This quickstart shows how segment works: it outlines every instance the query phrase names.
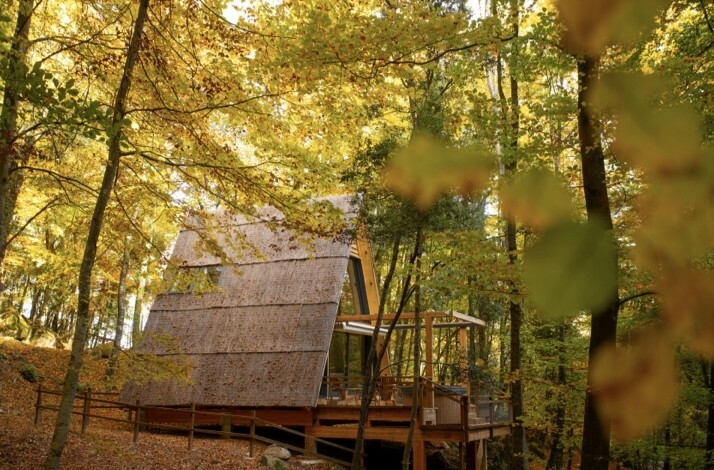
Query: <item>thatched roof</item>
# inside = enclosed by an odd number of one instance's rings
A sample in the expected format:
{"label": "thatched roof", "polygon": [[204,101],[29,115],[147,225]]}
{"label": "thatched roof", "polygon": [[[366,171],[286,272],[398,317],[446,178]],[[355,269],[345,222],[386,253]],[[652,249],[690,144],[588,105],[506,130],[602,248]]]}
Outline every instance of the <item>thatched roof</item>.
{"label": "thatched roof", "polygon": [[[296,239],[301,235],[287,229],[276,229],[262,219],[238,217],[221,224],[226,231],[214,237],[224,253],[219,256],[209,253],[197,230],[187,230],[180,233],[171,258],[185,266],[204,266],[222,264],[224,268],[218,282],[219,291],[201,294],[165,294],[158,297],[152,307],[145,331],[175,337],[178,351],[168,351],[157,343],[143,342],[141,350],[161,354],[183,354],[194,363],[191,385],[171,380],[138,385],[129,383],[122,392],[122,400],[132,402],[138,399],[144,404],[165,405],[185,405],[193,402],[202,405],[257,407],[300,407],[315,406],[328,352],[350,251],[350,242],[343,237],[317,238],[308,247]],[[328,199],[351,219],[350,197],[335,197]]]}

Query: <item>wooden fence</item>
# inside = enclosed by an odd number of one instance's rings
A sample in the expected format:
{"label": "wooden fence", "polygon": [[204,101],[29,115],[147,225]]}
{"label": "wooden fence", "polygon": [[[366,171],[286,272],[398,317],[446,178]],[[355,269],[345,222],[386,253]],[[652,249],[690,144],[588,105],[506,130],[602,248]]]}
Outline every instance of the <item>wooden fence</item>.
{"label": "wooden fence", "polygon": [[[125,403],[100,397],[110,395],[119,395],[115,393],[95,392],[87,389],[82,393],[77,394],[74,399],[81,402],[73,405],[72,414],[81,416],[81,434],[85,435],[90,423],[90,418],[128,424],[133,428],[133,442],[137,443],[142,429],[162,429],[187,433],[189,450],[193,449],[194,434],[218,435],[227,438],[240,438],[249,440],[249,457],[254,457],[254,447],[256,441],[268,444],[275,444],[304,455],[314,457],[346,467],[350,467],[350,462],[317,452],[315,448],[309,450],[305,448],[281,442],[256,433],[256,426],[271,428],[299,437],[305,442],[322,445],[352,455],[353,449],[336,444],[326,440],[307,435],[299,431],[257,417],[254,409],[250,415],[245,415],[197,410],[194,403],[188,408],[175,408],[143,405],[138,401],[134,404]],[[231,423],[235,418],[249,422],[249,433],[241,433],[223,430],[214,430],[194,427],[196,415],[215,416],[220,420],[229,418]],[[169,424],[149,423],[142,418],[147,410],[161,410],[188,414],[190,423],[189,427]],[[44,389],[40,384],[37,390],[37,397],[35,407],[35,425],[39,424],[42,410],[58,411],[59,406],[42,401],[45,396],[62,396],[62,391]],[[101,415],[91,412],[100,409],[111,409],[126,410],[130,413],[127,419]]]}

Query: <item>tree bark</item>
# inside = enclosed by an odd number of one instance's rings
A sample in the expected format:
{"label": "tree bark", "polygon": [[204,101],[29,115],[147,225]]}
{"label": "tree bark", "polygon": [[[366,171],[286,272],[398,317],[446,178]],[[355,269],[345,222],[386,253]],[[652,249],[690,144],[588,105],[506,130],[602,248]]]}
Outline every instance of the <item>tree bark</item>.
{"label": "tree bark", "polygon": [[62,453],[66,442],[80,371],[83,361],[83,352],[86,344],[90,315],[89,305],[91,296],[91,278],[104,216],[118,174],[121,154],[122,130],[126,113],[126,103],[131,84],[132,74],[138,57],[144,25],[148,12],[149,0],[140,0],[139,6],[131,39],[128,48],[121,81],[114,102],[111,132],[109,139],[108,159],[96,203],[90,223],[78,279],[78,304],[74,335],[69,363],[55,425],[51,446],[45,462],[45,470],[58,470]]}
{"label": "tree bark", "polygon": [[380,375],[380,371],[381,363],[375,361],[376,351],[379,338],[379,333],[385,308],[386,300],[396,268],[400,249],[401,236],[398,236],[394,241],[389,269],[386,275],[382,289],[379,308],[370,346],[368,353],[366,364],[367,364],[365,380],[363,385],[361,406],[360,407],[360,416],[351,467],[352,470],[357,470],[362,466],[363,460],[364,438],[364,429],[368,418],[369,408],[375,392],[377,379]]}
{"label": "tree bark", "polygon": [[145,260],[141,267],[135,301],[133,310],[132,331],[132,347],[134,348],[138,347],[140,336],[142,331],[141,318],[143,307],[143,300],[146,282],[146,271],[147,265]]}
{"label": "tree bark", "polygon": [[[554,423],[555,428],[551,445],[551,449],[546,466],[547,470],[563,470],[563,439],[565,423],[565,403],[562,397],[558,397],[555,414]],[[557,384],[561,387],[565,387],[567,379],[565,346],[567,335],[567,325],[563,324],[558,327],[559,345],[559,358]]]}
{"label": "tree bark", "polygon": [[[12,172],[17,160],[17,149],[16,145],[17,131],[18,108],[27,67],[26,58],[31,20],[34,9],[34,0],[19,0],[17,19],[13,40],[8,55],[7,75],[3,77],[4,87],[2,110],[0,114],[0,266],[2,266],[6,252],[10,229],[11,220],[13,216],[22,179],[18,173],[13,177]],[[0,291],[4,290],[0,283]]]}
{"label": "tree bark", "polygon": [[111,352],[106,373],[107,378],[112,378],[116,370],[116,366],[121,348],[121,344],[123,333],[126,304],[126,281],[129,265],[129,250],[128,246],[129,240],[125,237],[120,272],[117,289],[117,319],[112,351]]}
{"label": "tree bark", "polygon": [[[583,188],[585,197],[588,220],[603,222],[609,231],[613,228],[606,182],[605,160],[600,135],[600,123],[588,103],[588,93],[597,80],[599,68],[599,57],[586,57],[578,60],[578,129],[582,166]],[[610,425],[600,421],[596,411],[589,369],[585,406],[582,445],[582,468],[597,470],[607,470],[610,456]],[[615,341],[616,335],[619,301],[616,281],[613,286],[608,305],[600,311],[593,311],[589,349],[589,364],[600,346],[605,343]],[[615,256],[613,270],[617,273],[617,260]]]}
{"label": "tree bark", "polygon": [[424,238],[423,230],[420,225],[417,229],[417,239],[415,252],[416,270],[415,290],[414,321],[413,379],[412,404],[410,420],[410,424],[406,440],[402,461],[402,470],[409,470],[410,457],[413,445],[413,440],[417,425],[420,391],[420,381],[421,339],[420,317],[421,305],[421,296],[420,285],[421,277],[420,272]]}
{"label": "tree bark", "polygon": [[709,390],[708,417],[707,426],[705,461],[705,466],[706,470],[714,470],[714,362],[710,367],[708,384]]}

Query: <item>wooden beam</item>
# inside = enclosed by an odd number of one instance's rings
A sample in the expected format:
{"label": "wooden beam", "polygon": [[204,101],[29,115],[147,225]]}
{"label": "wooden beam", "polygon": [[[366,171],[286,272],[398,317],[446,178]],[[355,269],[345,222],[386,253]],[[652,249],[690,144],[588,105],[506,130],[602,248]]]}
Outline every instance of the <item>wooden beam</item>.
{"label": "wooden beam", "polygon": [[[358,236],[354,245],[361,263],[367,297],[368,309],[373,319],[367,320],[375,326],[380,305],[380,295],[379,286],[377,282],[376,270],[370,242],[366,236],[366,229],[363,225],[358,228]],[[382,360],[380,365],[381,375],[392,376],[391,361],[388,350]],[[381,336],[378,340],[377,348],[382,348],[384,340]]]}
{"label": "wooden beam", "polygon": [[[455,318],[464,323],[467,323],[471,325],[484,327],[487,325],[483,320],[455,312],[425,312],[419,315],[423,318],[425,313],[431,314],[433,318]],[[377,314],[373,315],[338,315],[336,321],[341,322],[349,321],[374,322],[377,318]],[[402,320],[414,320],[416,315],[412,312],[404,312],[398,317]],[[396,316],[393,314],[383,314],[383,321],[391,321]]]}

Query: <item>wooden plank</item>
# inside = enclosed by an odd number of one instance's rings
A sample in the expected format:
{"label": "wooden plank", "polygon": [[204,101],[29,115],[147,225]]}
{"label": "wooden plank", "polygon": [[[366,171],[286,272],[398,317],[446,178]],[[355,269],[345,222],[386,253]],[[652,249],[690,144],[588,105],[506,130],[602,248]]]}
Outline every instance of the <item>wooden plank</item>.
{"label": "wooden plank", "polygon": [[[370,407],[368,418],[369,421],[402,422],[410,422],[411,406],[381,406],[379,407]],[[351,421],[358,422],[360,409],[359,407],[345,406],[325,406],[321,405],[316,408],[316,417],[317,421],[330,420]]]}

